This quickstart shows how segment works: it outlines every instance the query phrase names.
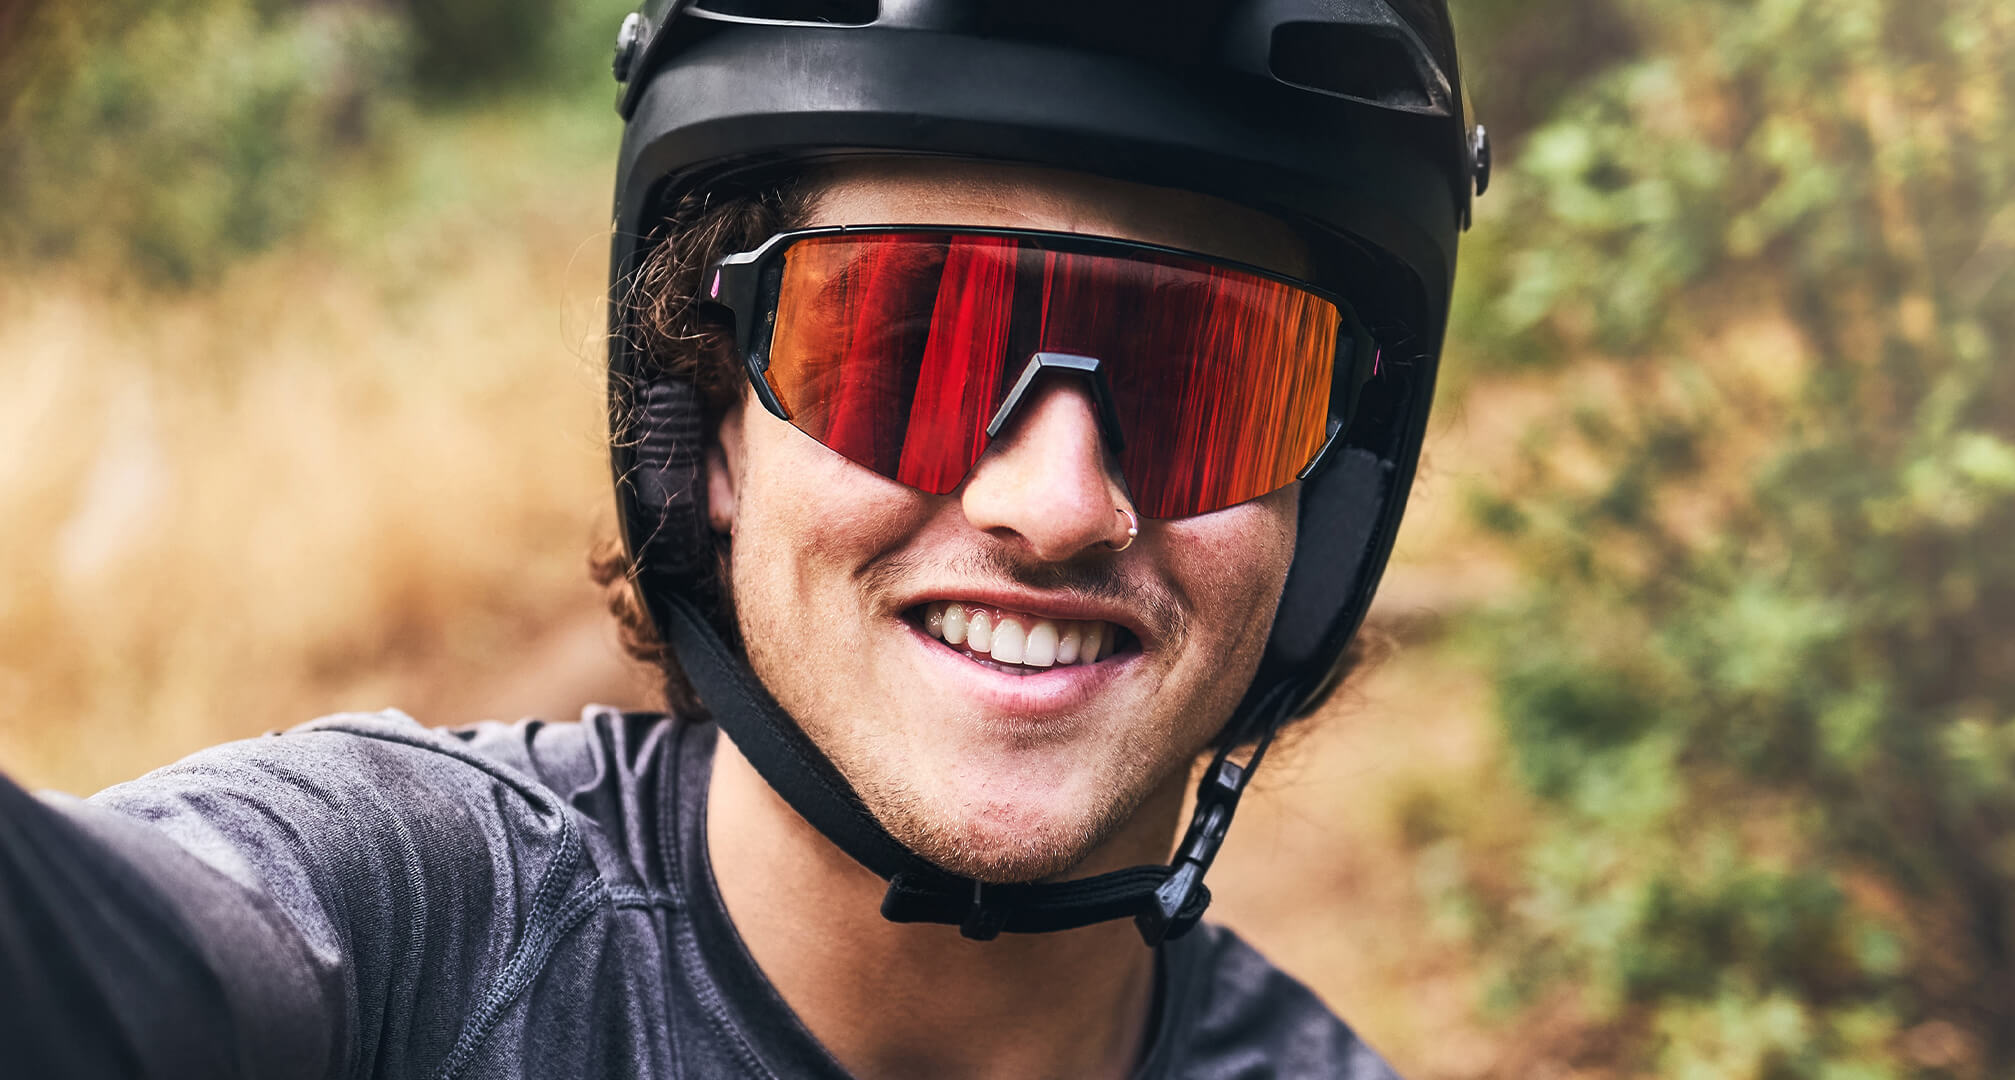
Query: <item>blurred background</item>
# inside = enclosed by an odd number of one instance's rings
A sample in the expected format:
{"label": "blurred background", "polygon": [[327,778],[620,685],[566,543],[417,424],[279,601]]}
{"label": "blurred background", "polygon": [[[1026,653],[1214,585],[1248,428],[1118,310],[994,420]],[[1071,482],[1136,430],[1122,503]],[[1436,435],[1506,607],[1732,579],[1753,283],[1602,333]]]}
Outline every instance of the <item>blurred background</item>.
{"label": "blurred background", "polygon": [[[1413,508],[1373,622],[1399,648],[1268,764],[1213,878],[1218,914],[1312,986],[1410,1077],[2015,1078],[2015,367],[2001,361],[2015,331],[2015,4],[1987,0],[1453,0],[1477,116],[1491,127],[1500,165],[1467,244],[1437,413]],[[585,551],[613,531],[604,470],[599,335],[616,122],[607,59],[626,0],[0,0],[0,766],[26,784],[87,792],[207,746],[340,710],[398,706],[440,725],[651,701],[649,674],[626,662],[585,570]]]}

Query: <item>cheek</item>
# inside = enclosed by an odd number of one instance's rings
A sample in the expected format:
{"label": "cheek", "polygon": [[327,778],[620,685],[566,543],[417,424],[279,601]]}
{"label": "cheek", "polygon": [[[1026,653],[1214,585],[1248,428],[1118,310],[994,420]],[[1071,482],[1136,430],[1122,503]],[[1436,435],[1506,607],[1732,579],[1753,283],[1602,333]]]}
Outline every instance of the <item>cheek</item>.
{"label": "cheek", "polygon": [[737,590],[769,595],[803,596],[845,586],[855,571],[914,532],[925,508],[919,494],[849,462],[761,409],[752,407],[747,425],[733,547]]}
{"label": "cheek", "polygon": [[1234,659],[1250,658],[1254,662],[1267,637],[1293,555],[1296,536],[1298,486],[1214,513],[1167,524],[1168,548],[1173,557],[1172,574],[1188,597],[1194,617],[1193,631],[1216,651],[1227,653]]}

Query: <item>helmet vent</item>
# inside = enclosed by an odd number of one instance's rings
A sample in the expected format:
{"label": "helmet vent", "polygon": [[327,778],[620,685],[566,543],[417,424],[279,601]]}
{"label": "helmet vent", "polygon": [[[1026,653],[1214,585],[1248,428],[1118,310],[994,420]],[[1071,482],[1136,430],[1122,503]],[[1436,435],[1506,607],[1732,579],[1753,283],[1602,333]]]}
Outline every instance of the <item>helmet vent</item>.
{"label": "helmet vent", "polygon": [[1268,64],[1274,78],[1295,86],[1391,108],[1424,111],[1446,109],[1445,103],[1425,76],[1413,42],[1401,32],[1372,26],[1333,23],[1291,22],[1273,28]]}
{"label": "helmet vent", "polygon": [[879,15],[879,0],[696,0],[693,9],[739,21],[785,23],[803,23],[858,26],[874,23]]}

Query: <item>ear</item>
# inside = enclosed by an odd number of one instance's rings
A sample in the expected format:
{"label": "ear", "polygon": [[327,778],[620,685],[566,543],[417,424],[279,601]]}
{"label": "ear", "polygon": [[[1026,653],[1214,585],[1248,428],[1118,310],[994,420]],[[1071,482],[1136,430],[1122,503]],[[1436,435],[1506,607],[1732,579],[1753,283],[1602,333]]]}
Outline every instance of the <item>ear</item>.
{"label": "ear", "polygon": [[724,413],[706,452],[706,465],[709,524],[718,532],[731,535],[738,508],[737,499],[745,458],[744,396]]}

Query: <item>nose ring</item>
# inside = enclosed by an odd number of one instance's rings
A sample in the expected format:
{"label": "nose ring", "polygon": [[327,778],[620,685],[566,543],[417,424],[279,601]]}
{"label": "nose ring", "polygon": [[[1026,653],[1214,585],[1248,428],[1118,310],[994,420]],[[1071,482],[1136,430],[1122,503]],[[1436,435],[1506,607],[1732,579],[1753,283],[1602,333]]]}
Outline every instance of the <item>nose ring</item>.
{"label": "nose ring", "polygon": [[1139,524],[1138,519],[1130,510],[1120,507],[1115,507],[1115,511],[1125,519],[1126,525],[1124,541],[1116,543],[1110,540],[1106,541],[1107,545],[1115,551],[1123,551],[1130,547],[1139,533]]}

